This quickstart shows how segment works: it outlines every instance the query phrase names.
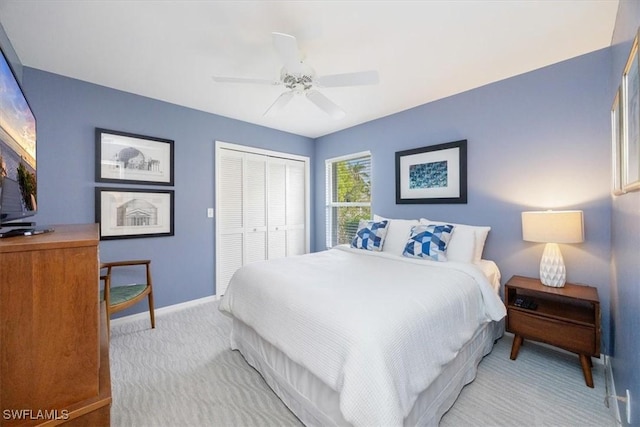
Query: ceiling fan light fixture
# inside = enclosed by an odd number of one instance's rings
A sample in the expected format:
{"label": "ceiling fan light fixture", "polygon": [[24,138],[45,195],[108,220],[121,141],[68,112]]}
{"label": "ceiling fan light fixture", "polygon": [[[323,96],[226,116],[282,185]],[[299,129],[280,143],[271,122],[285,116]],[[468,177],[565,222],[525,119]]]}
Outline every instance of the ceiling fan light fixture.
{"label": "ceiling fan light fixture", "polygon": [[265,112],[263,116],[271,116],[280,111],[290,102],[294,95],[305,95],[308,100],[334,119],[340,119],[346,116],[345,111],[324,95],[313,88],[318,87],[339,87],[378,84],[379,78],[376,70],[359,72],[329,75],[317,77],[314,69],[305,63],[301,57],[296,38],[283,33],[273,32],[272,35],[274,47],[284,64],[280,72],[280,81],[275,82],[268,80],[260,79],[213,76],[214,81],[224,83],[245,83],[279,85],[285,86],[288,90],[280,95]]}
{"label": "ceiling fan light fixture", "polygon": [[284,86],[292,90],[297,91],[302,91],[311,89],[313,82],[313,75],[301,75],[283,74],[281,77]]}

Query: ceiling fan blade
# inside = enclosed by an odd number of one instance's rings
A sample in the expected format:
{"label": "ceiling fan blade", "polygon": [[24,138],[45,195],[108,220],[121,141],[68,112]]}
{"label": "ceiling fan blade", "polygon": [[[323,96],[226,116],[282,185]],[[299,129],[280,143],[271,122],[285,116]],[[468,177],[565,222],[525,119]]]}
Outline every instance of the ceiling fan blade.
{"label": "ceiling fan blade", "polygon": [[275,85],[279,85],[282,83],[278,81],[264,79],[246,78],[231,77],[217,76],[212,76],[213,80],[217,82],[224,83],[245,83],[252,84]]}
{"label": "ceiling fan blade", "polygon": [[360,85],[371,85],[379,83],[379,76],[377,71],[372,70],[370,71],[357,72],[349,73],[328,75],[317,77],[315,80],[318,85],[325,87],[357,86]]}
{"label": "ceiling fan blade", "polygon": [[319,108],[335,119],[339,119],[343,118],[346,114],[342,109],[330,100],[325,96],[319,92],[314,90],[310,90],[306,92],[307,98],[312,102]]}
{"label": "ceiling fan blade", "polygon": [[290,101],[294,95],[294,91],[288,91],[281,94],[275,101],[265,112],[262,116],[272,116],[284,108]]}
{"label": "ceiling fan blade", "polygon": [[302,71],[300,54],[296,38],[293,36],[277,32],[273,32],[272,35],[274,46],[288,72],[294,74]]}

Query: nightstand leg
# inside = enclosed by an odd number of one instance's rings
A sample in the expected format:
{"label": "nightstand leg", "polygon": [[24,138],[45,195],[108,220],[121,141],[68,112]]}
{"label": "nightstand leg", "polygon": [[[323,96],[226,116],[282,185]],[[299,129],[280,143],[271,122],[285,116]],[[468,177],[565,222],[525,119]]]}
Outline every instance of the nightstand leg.
{"label": "nightstand leg", "polygon": [[516,359],[521,345],[523,341],[523,337],[519,335],[515,335],[512,347],[510,358],[511,360],[515,360]]}
{"label": "nightstand leg", "polygon": [[594,386],[591,367],[591,363],[590,356],[585,355],[581,353],[579,356],[586,384],[589,388],[594,388]]}

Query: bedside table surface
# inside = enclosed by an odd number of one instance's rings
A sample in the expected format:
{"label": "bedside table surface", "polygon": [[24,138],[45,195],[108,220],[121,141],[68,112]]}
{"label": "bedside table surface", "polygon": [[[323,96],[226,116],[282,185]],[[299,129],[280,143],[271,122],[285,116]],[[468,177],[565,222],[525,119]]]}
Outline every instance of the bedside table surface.
{"label": "bedside table surface", "polygon": [[539,292],[587,301],[596,303],[599,302],[597,288],[591,286],[566,283],[564,287],[559,288],[546,286],[541,283],[539,279],[532,278],[521,276],[513,276],[506,284],[511,287]]}

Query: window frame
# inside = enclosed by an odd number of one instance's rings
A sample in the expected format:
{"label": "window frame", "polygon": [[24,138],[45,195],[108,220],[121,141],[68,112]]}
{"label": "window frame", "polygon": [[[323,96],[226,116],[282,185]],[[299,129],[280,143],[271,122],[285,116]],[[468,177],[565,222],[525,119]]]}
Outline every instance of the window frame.
{"label": "window frame", "polygon": [[[371,151],[368,150],[325,159],[325,245],[327,249],[333,247],[333,233],[334,229],[333,208],[348,207],[367,207],[371,210],[373,199],[373,157]],[[333,202],[333,190],[335,186],[333,184],[333,169],[335,164],[341,162],[357,159],[365,157],[369,157],[369,177],[370,193],[368,202]]]}

